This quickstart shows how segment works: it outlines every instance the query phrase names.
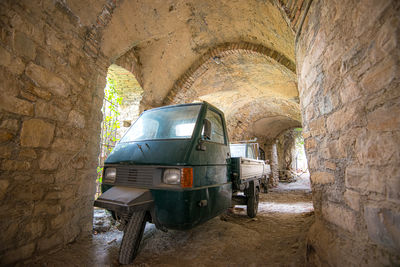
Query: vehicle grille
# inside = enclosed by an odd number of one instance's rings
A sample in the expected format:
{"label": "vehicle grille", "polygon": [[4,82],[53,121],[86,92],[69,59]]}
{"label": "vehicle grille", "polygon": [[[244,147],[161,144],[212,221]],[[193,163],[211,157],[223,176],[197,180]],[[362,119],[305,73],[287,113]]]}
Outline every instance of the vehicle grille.
{"label": "vehicle grille", "polygon": [[151,187],[153,184],[153,180],[154,170],[156,169],[149,167],[140,167],[122,166],[124,167],[119,167],[117,168],[116,179],[116,184],[118,185],[134,187],[145,187],[143,188]]}

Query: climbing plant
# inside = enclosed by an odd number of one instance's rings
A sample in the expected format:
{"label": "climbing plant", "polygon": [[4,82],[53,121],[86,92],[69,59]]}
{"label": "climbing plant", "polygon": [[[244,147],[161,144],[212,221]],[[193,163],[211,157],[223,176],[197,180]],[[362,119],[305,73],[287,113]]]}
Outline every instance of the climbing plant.
{"label": "climbing plant", "polygon": [[[110,77],[107,77],[107,83],[104,96],[102,110],[103,116],[103,120],[101,130],[100,152],[98,161],[97,174],[97,183],[99,186],[102,181],[102,176],[104,161],[110,153],[118,140],[117,135],[117,131],[120,127],[120,124],[118,120],[118,117],[120,114],[118,110],[121,104],[123,98],[116,88],[116,84],[115,80]],[[100,189],[98,185],[97,192],[98,194]]]}
{"label": "climbing plant", "polygon": [[297,149],[303,149],[304,145],[304,141],[302,128],[295,128],[294,131],[295,140],[295,144]]}

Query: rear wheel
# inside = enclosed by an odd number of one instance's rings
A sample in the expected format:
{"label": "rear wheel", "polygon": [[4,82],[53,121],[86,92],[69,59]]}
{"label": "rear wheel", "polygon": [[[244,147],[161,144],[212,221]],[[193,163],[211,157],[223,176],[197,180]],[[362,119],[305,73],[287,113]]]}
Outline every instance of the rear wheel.
{"label": "rear wheel", "polygon": [[251,218],[252,218],[256,217],[258,209],[259,197],[259,190],[260,189],[256,188],[254,190],[254,195],[248,196],[247,205],[247,215]]}
{"label": "rear wheel", "polygon": [[125,229],[120,249],[119,258],[119,262],[122,264],[130,264],[136,258],[139,248],[139,247],[143,234],[146,223],[146,211],[137,211],[132,214],[130,219]]}

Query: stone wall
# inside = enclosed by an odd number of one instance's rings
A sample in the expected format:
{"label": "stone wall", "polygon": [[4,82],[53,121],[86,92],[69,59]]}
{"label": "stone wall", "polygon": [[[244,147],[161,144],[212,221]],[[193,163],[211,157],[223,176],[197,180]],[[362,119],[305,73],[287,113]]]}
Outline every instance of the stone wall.
{"label": "stone wall", "polygon": [[305,142],[311,177],[316,220],[309,234],[308,249],[309,264],[329,266],[386,266],[399,264],[400,238],[400,141],[399,38],[399,1],[325,1],[313,1],[296,47],[297,65]]}
{"label": "stone wall", "polygon": [[96,174],[96,164],[100,122],[102,118],[100,110],[102,104],[107,66],[106,61],[97,54],[96,41],[96,27],[90,28],[83,26],[79,20],[62,1],[1,1],[0,6],[0,195],[0,265],[27,258],[34,254],[50,250],[72,241],[80,235],[88,234],[92,227],[92,207]]}

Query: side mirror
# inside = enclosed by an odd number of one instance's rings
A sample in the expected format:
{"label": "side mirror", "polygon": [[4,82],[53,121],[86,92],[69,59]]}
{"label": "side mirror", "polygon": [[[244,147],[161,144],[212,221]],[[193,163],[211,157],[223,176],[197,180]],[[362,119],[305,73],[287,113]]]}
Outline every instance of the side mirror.
{"label": "side mirror", "polygon": [[204,143],[205,140],[210,140],[211,138],[211,123],[208,119],[204,119],[203,128],[201,138],[199,138],[197,147],[195,148],[198,150],[202,151],[206,151],[206,147]]}
{"label": "side mirror", "polygon": [[211,138],[211,123],[208,119],[204,119],[203,133],[202,136],[204,140],[210,140]]}

